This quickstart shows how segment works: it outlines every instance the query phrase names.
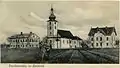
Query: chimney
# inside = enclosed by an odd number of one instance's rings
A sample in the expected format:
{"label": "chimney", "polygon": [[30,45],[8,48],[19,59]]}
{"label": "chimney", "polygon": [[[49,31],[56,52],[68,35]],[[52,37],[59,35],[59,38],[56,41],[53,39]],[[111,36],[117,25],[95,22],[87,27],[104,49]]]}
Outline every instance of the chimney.
{"label": "chimney", "polygon": [[32,32],[29,33],[32,34]]}
{"label": "chimney", "polygon": [[23,33],[24,32],[21,32],[21,36]]}
{"label": "chimney", "polygon": [[97,32],[99,29],[99,27],[97,27]]}

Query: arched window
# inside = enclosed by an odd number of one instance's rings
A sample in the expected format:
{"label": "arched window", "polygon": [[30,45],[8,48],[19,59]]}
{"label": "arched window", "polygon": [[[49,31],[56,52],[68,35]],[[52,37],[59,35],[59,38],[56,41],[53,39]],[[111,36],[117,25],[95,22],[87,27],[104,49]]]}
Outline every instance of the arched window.
{"label": "arched window", "polygon": [[51,31],[51,27],[50,25],[50,29]]}
{"label": "arched window", "polygon": [[23,41],[24,43],[24,38]]}
{"label": "arched window", "polygon": [[51,25],[51,21],[49,24]]}
{"label": "arched window", "polygon": [[56,30],[56,25],[55,28]]}
{"label": "arched window", "polygon": [[68,42],[71,43],[71,40]]}
{"label": "arched window", "polygon": [[108,43],[105,44],[108,46]]}
{"label": "arched window", "polygon": [[100,41],[102,41],[102,37],[100,37]]}
{"label": "arched window", "polygon": [[21,41],[22,43],[22,38]]}
{"label": "arched window", "polygon": [[64,45],[64,41],[63,39],[63,43]]}
{"label": "arched window", "polygon": [[52,34],[50,31],[50,36]]}
{"label": "arched window", "polygon": [[107,36],[107,42],[109,38]]}

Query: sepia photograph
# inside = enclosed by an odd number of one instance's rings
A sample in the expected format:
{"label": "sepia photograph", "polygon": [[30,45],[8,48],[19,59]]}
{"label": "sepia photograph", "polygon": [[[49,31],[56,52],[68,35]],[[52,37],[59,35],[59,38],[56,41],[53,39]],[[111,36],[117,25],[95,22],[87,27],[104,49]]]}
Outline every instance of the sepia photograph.
{"label": "sepia photograph", "polygon": [[34,1],[0,1],[0,41],[1,63],[27,63],[46,64],[119,64],[119,55],[120,38],[119,10],[119,1],[36,1],[32,0]]}

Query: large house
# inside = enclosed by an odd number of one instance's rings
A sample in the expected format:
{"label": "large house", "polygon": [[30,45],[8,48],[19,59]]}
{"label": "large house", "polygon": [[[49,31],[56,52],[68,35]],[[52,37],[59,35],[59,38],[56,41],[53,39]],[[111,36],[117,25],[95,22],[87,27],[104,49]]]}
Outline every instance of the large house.
{"label": "large house", "polygon": [[21,32],[20,34],[16,34],[9,37],[8,36],[8,40],[7,38],[9,45],[10,43],[10,48],[31,48],[35,47],[39,48],[40,47],[39,42],[40,44],[40,40],[39,35],[38,37],[35,33],[29,32],[31,33],[25,33]]}
{"label": "large house", "polygon": [[106,27],[108,26],[100,28],[99,27],[95,28],[91,28],[89,34],[88,33],[89,39],[91,42],[91,46],[94,48],[116,48],[117,47],[116,43],[117,39],[116,41],[117,34],[115,28],[116,27]]}
{"label": "large house", "polygon": [[47,22],[47,44],[50,45],[51,48],[56,49],[71,48],[79,48],[83,46],[81,46],[82,40],[82,39],[77,36],[73,36],[73,35],[70,31],[66,30],[62,30],[58,29],[58,21],[56,20],[56,16],[54,15],[54,11],[52,7],[51,9],[51,13],[49,17],[49,20]]}

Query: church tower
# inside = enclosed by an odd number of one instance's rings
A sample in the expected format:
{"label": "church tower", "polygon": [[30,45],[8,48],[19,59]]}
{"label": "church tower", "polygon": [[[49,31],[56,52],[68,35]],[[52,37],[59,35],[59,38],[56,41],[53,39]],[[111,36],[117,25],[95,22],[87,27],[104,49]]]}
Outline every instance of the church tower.
{"label": "church tower", "polygon": [[56,16],[54,14],[54,10],[51,6],[51,12],[50,13],[49,20],[47,22],[47,37],[56,37],[57,35],[57,30],[58,24],[56,18]]}

